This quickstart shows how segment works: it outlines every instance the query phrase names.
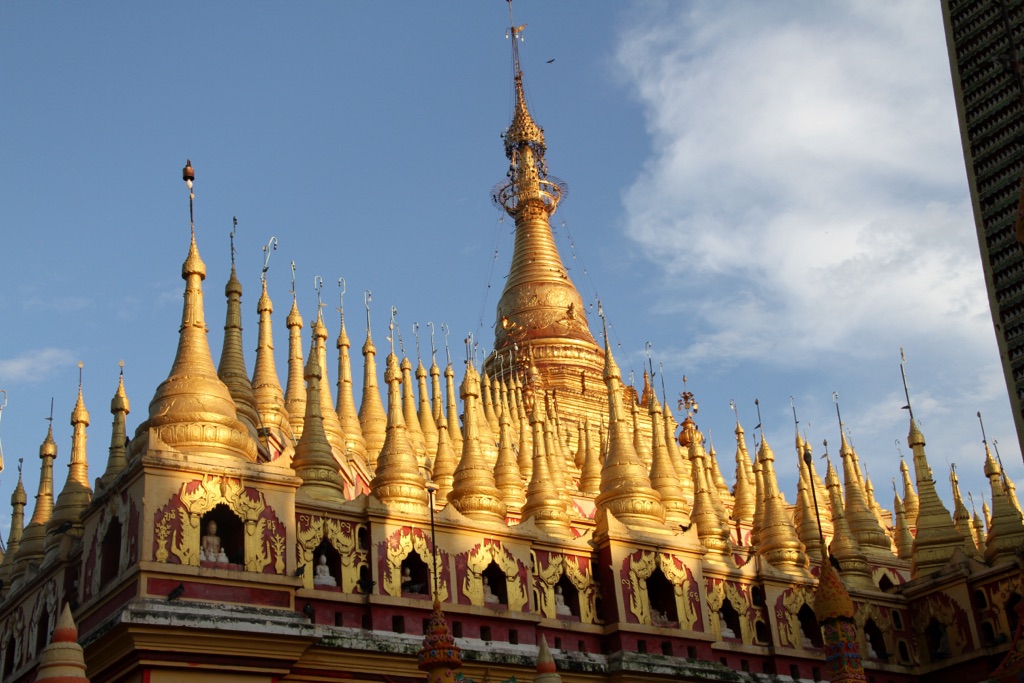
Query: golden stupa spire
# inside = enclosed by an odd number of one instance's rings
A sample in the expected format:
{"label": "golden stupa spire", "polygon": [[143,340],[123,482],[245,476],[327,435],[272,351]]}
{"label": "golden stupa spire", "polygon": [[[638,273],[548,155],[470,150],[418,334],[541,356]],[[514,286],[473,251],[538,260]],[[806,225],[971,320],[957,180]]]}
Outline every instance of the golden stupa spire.
{"label": "golden stupa spire", "polygon": [[[998,440],[993,439],[993,447],[995,451],[996,460],[1000,467],[1004,492],[1007,498],[1018,514],[1024,519],[1024,511],[1018,498],[1016,492],[1016,486],[1003,467],[998,447]],[[0,469],[2,469],[2,464],[0,464]]]}
{"label": "golden stupa spire", "polygon": [[983,557],[986,551],[986,529],[985,524],[982,518],[974,508],[973,497],[969,491],[968,496],[971,501],[973,517],[973,526],[978,549]]}
{"label": "golden stupa spire", "polygon": [[840,565],[842,576],[848,586],[864,589],[872,589],[876,588],[872,580],[871,567],[846,521],[841,486],[835,469],[829,458],[825,481],[831,499],[833,523],[835,533],[828,549],[830,553]]}
{"label": "golden stupa spire", "polygon": [[307,392],[303,432],[295,449],[292,466],[298,476],[303,482],[299,489],[301,494],[311,499],[340,501],[344,499],[344,489],[340,473],[340,465],[333,454],[327,435],[324,429],[323,404],[320,394],[322,386],[322,373],[316,348],[318,340],[314,337],[305,370]]}
{"label": "golden stupa spire", "polygon": [[972,519],[963,501],[956,472],[956,466],[953,462],[950,466],[950,482],[954,505],[953,514],[954,526],[964,539],[964,551],[968,556],[980,559],[980,554],[978,550]]}
{"label": "golden stupa spire", "polygon": [[350,350],[351,342],[346,331],[343,302],[346,286],[344,278],[339,278],[338,283],[341,290],[339,297],[339,333],[336,343],[338,351],[338,371],[336,413],[345,436],[347,453],[365,462],[367,455],[366,441],[363,435],[354,399]]}
{"label": "golden stupa spire", "polygon": [[676,437],[677,424],[668,402],[668,398],[663,385],[663,424],[667,446],[672,464],[679,478],[679,483],[683,493],[683,497],[686,508],[692,516],[692,508],[695,500],[693,465],[689,455],[688,447],[683,447]]}
{"label": "golden stupa spire", "polygon": [[370,483],[371,493],[387,506],[402,512],[425,512],[428,507],[428,493],[415,455],[409,443],[402,410],[400,393],[401,373],[398,359],[393,350],[395,331],[393,318],[389,327],[392,350],[386,358],[385,381],[388,385],[388,407],[386,437],[376,464],[376,475]]}
{"label": "golden stupa spire", "polygon": [[[46,546],[47,553],[53,548],[59,546],[63,537],[79,537],[84,532],[80,516],[92,499],[92,489],[89,482],[86,443],[87,438],[86,429],[90,423],[90,416],[84,405],[82,390],[82,370],[83,364],[79,361],[79,384],[77,401],[71,415],[71,424],[73,428],[71,452],[68,475],[64,485],[55,502],[52,515],[46,526],[47,533]],[[57,529],[64,529],[60,534]]]}
{"label": "golden stupa spire", "polygon": [[911,479],[908,467],[900,452],[900,468],[903,484],[903,501],[906,512],[908,524],[911,528],[915,528],[919,511],[919,498],[915,490],[913,481]]}
{"label": "golden stupa spire", "polygon": [[11,582],[11,576],[15,559],[19,552],[24,530],[24,509],[27,502],[27,497],[22,478],[22,471],[23,459],[18,459],[18,478],[16,487],[11,496],[12,511],[9,535],[6,551],[0,564],[0,580],[4,582],[0,586],[0,596],[10,589]]}
{"label": "golden stupa spire", "polygon": [[[544,391],[543,395],[546,418],[543,424],[543,435],[549,473],[553,485],[568,511],[572,512],[573,504],[569,490],[569,483],[565,468],[565,461],[560,451],[555,433],[555,424],[551,405],[550,394]],[[535,404],[539,402],[539,398],[535,398]]]}
{"label": "golden stupa spire", "polygon": [[72,617],[70,602],[65,602],[63,609],[57,621],[49,642],[39,653],[39,660],[35,680],[40,681],[52,680],[56,683],[89,683],[86,671],[83,648],[78,642],[78,629]]}
{"label": "golden stupa spire", "polygon": [[407,439],[422,468],[428,455],[424,436],[420,427],[413,385],[412,366],[411,362],[405,354],[403,348],[400,365],[402,380],[402,404],[403,416],[406,426]]}
{"label": "golden stupa spire", "polygon": [[910,560],[912,556],[913,537],[910,531],[904,502],[901,499],[897,491],[896,492],[895,481],[893,485],[894,495],[895,527],[894,532],[894,540],[897,550],[897,556],[903,560]]}
{"label": "golden stupa spire", "polygon": [[437,488],[435,499],[439,500],[442,508],[447,502],[447,497],[452,488],[453,477],[457,464],[456,458],[450,437],[447,421],[442,411],[437,418],[438,444],[431,474],[432,481]]}
{"label": "golden stupa spire", "polygon": [[110,484],[126,466],[126,418],[130,411],[130,404],[124,388],[124,360],[120,361],[119,383],[111,402],[110,412],[113,416],[113,421],[107,467],[104,473],[97,481],[97,490]]}
{"label": "golden stupa spire", "polygon": [[794,512],[794,523],[797,529],[799,539],[805,549],[806,554],[811,562],[820,562],[822,558],[820,547],[819,526],[816,516],[811,491],[807,483],[807,476],[798,477],[797,487],[798,491],[796,505]]}
{"label": "golden stupa spire", "polygon": [[245,364],[242,337],[241,306],[242,286],[236,275],[234,238],[237,227],[237,219],[235,217],[230,235],[231,251],[231,272],[224,290],[227,302],[222,351],[218,368],[218,376],[227,387],[235,403],[237,416],[245,425],[254,441],[262,446],[259,436],[260,418],[255,397]]}
{"label": "golden stupa spire", "polygon": [[735,457],[736,461],[736,483],[734,491],[734,504],[732,514],[732,519],[737,522],[752,523],[755,506],[755,485],[751,460],[745,441],[745,435],[738,416],[738,410],[734,401],[730,400],[730,404],[736,414],[736,422],[735,433],[737,445]]}
{"label": "golden stupa spire", "polygon": [[372,297],[370,290],[364,290],[364,303],[366,310],[366,340],[362,348],[364,359],[362,399],[359,411],[359,421],[362,433],[365,440],[367,464],[372,468],[376,467],[378,457],[384,444],[388,419],[384,411],[377,379],[377,370],[375,360],[376,348],[372,340],[370,320],[370,304]]}
{"label": "golden stupa spire", "polygon": [[[147,448],[151,429],[163,445],[186,454],[213,454],[253,461],[257,459],[257,446],[244,423],[238,419],[236,405],[227,386],[220,379],[214,366],[208,342],[203,302],[202,280],[206,277],[206,267],[199,255],[193,222],[189,254],[182,267],[182,276],[186,283],[182,319],[176,356],[168,376],[158,387],[149,407],[149,418],[139,426],[132,444],[132,453],[141,453]],[[191,192],[194,173],[189,162],[183,172],[190,194],[190,215],[194,196]]]}
{"label": "golden stupa spire", "polygon": [[54,506],[53,465],[57,455],[57,446],[53,438],[52,427],[52,402],[50,424],[46,437],[39,449],[41,464],[40,477],[32,516],[22,535],[20,548],[15,558],[16,563],[12,573],[12,579],[16,578],[24,572],[30,564],[41,564],[44,555],[47,536],[47,525],[51,519]]}
{"label": "golden stupa spire", "polygon": [[[809,563],[792,520],[785,506],[774,468],[774,453],[767,441],[762,428],[758,460],[762,464],[764,481],[764,511],[759,539],[758,552],[771,565],[790,574],[808,575],[806,569]],[[758,410],[759,423],[763,424],[760,416],[759,401],[755,400]]]}
{"label": "golden stupa spire", "polygon": [[985,543],[984,560],[991,566],[1013,560],[1019,550],[1024,544],[1024,527],[1020,516],[1010,502],[1006,494],[1000,465],[993,457],[986,440],[984,470],[985,476],[989,479],[992,499],[991,518]]}
{"label": "golden stupa spire", "polygon": [[596,496],[600,491],[602,465],[599,440],[594,438],[588,417],[584,422],[585,457],[579,482],[579,492],[584,495],[591,496]]}
{"label": "golden stupa spire", "polygon": [[840,451],[844,472],[845,493],[844,516],[862,551],[869,555],[886,557],[892,555],[891,541],[886,533],[880,526],[870,506],[853,450],[848,442],[839,408],[838,393],[833,392],[833,398],[839,423],[841,440]]}
{"label": "golden stupa spire", "polygon": [[484,371],[481,376],[481,402],[486,420],[488,426],[493,434],[497,434],[500,427],[496,409],[493,400],[492,384],[488,372]]}
{"label": "golden stupa spire", "polygon": [[465,413],[465,431],[461,458],[454,474],[453,487],[448,501],[465,516],[475,521],[504,524],[506,507],[496,486],[493,467],[488,464],[480,444],[478,400],[480,395],[480,379],[472,361],[472,340],[468,345],[466,370],[460,391]]}
{"label": "golden stupa spire", "polygon": [[811,501],[817,501],[817,515],[822,534],[827,538],[832,536],[834,532],[830,507],[830,496],[824,482],[818,474],[814,465],[813,450],[809,442],[804,438],[801,460],[807,465],[800,468],[800,473],[808,487],[807,491]]}
{"label": "golden stupa spire", "polygon": [[295,285],[295,262],[291,261],[292,277],[292,306],[286,318],[286,324],[289,331],[289,350],[288,375],[285,396],[285,403],[294,437],[296,441],[301,438],[304,424],[304,417],[306,410],[306,387],[304,377],[304,370],[305,366],[303,358],[301,329],[305,326],[297,305],[297,295]]}
{"label": "golden stupa spire", "polygon": [[664,510],[661,504],[660,495],[652,488],[650,479],[635,451],[628,433],[627,418],[622,405],[623,389],[620,371],[614,359],[608,338],[607,325],[599,304],[599,309],[604,325],[605,356],[604,363],[604,378],[608,395],[609,411],[608,454],[603,466],[600,492],[595,501],[597,509],[596,516],[598,531],[607,530],[608,524],[607,515],[611,514],[621,523],[630,528],[658,532],[666,531]]}
{"label": "golden stupa spire", "polygon": [[764,510],[764,485],[763,468],[760,462],[755,458],[752,466],[755,482],[755,505],[751,525],[751,546],[758,546],[760,542],[760,531],[763,524]]}
{"label": "golden stupa spire", "polygon": [[512,423],[508,402],[503,400],[499,420],[499,439],[498,456],[494,472],[496,485],[501,494],[501,498],[509,510],[518,511],[525,502],[525,496],[522,476],[517,461],[513,446],[514,438],[511,427]]}
{"label": "golden stupa spire", "polygon": [[316,353],[318,364],[321,370],[319,398],[321,403],[321,413],[325,433],[334,453],[336,458],[342,463],[347,463],[347,441],[331,397],[330,383],[328,378],[326,344],[328,337],[328,332],[322,316],[324,304],[321,299],[322,279],[316,275],[315,280],[317,292],[318,310],[315,322],[311,325],[311,329],[314,346],[310,353]]}
{"label": "golden stupa spire", "polygon": [[428,459],[432,459],[436,453],[438,436],[427,384],[428,373],[422,362],[420,353],[419,334],[419,323],[413,322],[413,329],[416,341],[417,357],[417,367],[415,373],[418,390],[418,425],[425,443],[425,449]]}
{"label": "golden stupa spire", "polygon": [[444,372],[446,391],[446,409],[450,436],[456,454],[461,454],[463,439],[463,433],[457,401],[455,387],[454,372],[448,340],[450,329],[446,323],[442,323],[441,328],[445,335],[445,346],[447,363]]}
{"label": "golden stupa spire", "polygon": [[932,474],[925,451],[925,440],[915,420],[910,402],[905,370],[906,361],[901,348],[901,372],[906,400],[905,408],[909,415],[909,425],[908,444],[912,450],[919,502],[911,564],[911,577],[916,578],[931,574],[945,566],[954,549],[962,544],[963,540],[955,528],[949,512],[937,494]]}
{"label": "golden stupa spire", "polygon": [[533,460],[532,456],[533,452],[532,431],[529,425],[528,418],[521,413],[518,417],[519,423],[518,455],[517,462],[522,476],[527,483],[532,476]]}
{"label": "golden stupa spire", "polygon": [[432,359],[432,363],[429,371],[431,380],[432,400],[431,410],[436,430],[437,419],[444,414],[444,401],[440,378],[441,376],[441,371],[435,359]]}
{"label": "golden stupa spire", "polygon": [[721,519],[716,509],[710,492],[711,486],[707,470],[706,455],[703,445],[703,438],[687,408],[687,415],[683,421],[680,441],[688,450],[689,460],[692,464],[692,473],[694,484],[694,501],[690,515],[691,522],[696,525],[698,538],[710,554],[720,559],[729,559],[731,551],[730,530],[721,524]]}
{"label": "golden stupa spire", "polygon": [[552,536],[563,538],[573,538],[569,516],[566,506],[553,481],[549,466],[550,460],[546,451],[545,426],[544,412],[540,407],[540,400],[534,400],[530,421],[533,433],[532,446],[533,463],[531,477],[526,494],[526,502],[522,509],[522,521],[533,520],[536,525]]}
{"label": "golden stupa spire", "polygon": [[[251,382],[262,427],[265,431],[265,438],[273,434],[280,443],[281,451],[288,452],[295,441],[289,416],[276,368],[272,323],[273,305],[267,291],[266,274],[269,268],[270,253],[277,248],[277,240],[274,236],[263,248],[265,253],[263,269],[261,275],[261,293],[257,305],[257,311],[259,316],[258,341],[253,376]],[[288,466],[288,458],[278,464]]]}
{"label": "golden stupa spire", "polygon": [[716,449],[715,451],[710,428],[708,431],[708,447],[707,452],[710,465],[710,472],[722,514],[725,514],[725,508],[731,509],[735,503],[734,497],[722,473],[718,463]]}
{"label": "golden stupa spire", "polygon": [[683,497],[683,493],[679,483],[679,477],[672,464],[665,436],[661,406],[652,390],[649,396],[648,412],[651,420],[652,434],[650,477],[652,485],[661,497],[662,505],[665,511],[665,521],[671,528],[688,527],[690,523],[690,510]]}
{"label": "golden stupa spire", "polygon": [[652,442],[648,443],[644,437],[640,419],[640,407],[634,400],[630,399],[631,423],[634,449],[646,469],[650,472],[653,462],[653,453],[652,451],[653,439],[652,435]]}

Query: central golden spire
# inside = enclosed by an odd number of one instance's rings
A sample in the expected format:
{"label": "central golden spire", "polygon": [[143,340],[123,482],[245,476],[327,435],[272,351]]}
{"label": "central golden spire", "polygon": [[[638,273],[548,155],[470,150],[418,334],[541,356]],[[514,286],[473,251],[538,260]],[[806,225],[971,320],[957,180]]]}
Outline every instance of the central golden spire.
{"label": "central golden spire", "polygon": [[[524,374],[531,363],[536,367],[544,390],[557,390],[561,411],[557,419],[572,422],[588,417],[597,422],[606,411],[606,395],[598,389],[603,383],[603,355],[590,330],[582,297],[572,281],[555,244],[550,219],[566,192],[565,184],[547,173],[545,131],[534,121],[527,104],[518,50],[523,26],[511,26],[515,97],[511,123],[503,135],[505,154],[509,162],[507,177],[492,192],[492,201],[515,220],[515,237],[512,258],[504,289],[497,305],[494,352],[487,360],[484,370],[491,380],[504,382],[516,374]],[[511,362],[498,365],[497,356],[510,356]],[[530,403],[524,407],[528,413],[532,407]]]}

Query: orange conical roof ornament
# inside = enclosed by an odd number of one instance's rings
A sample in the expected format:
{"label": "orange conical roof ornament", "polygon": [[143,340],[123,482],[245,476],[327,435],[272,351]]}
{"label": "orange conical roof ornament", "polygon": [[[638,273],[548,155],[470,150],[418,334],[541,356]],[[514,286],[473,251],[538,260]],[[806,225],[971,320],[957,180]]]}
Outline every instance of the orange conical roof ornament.
{"label": "orange conical roof ornament", "polygon": [[70,603],[65,603],[48,645],[39,653],[39,661],[35,681],[49,680],[58,683],[89,683],[89,678],[85,675],[86,669],[83,648],[78,643],[78,630],[71,614]]}

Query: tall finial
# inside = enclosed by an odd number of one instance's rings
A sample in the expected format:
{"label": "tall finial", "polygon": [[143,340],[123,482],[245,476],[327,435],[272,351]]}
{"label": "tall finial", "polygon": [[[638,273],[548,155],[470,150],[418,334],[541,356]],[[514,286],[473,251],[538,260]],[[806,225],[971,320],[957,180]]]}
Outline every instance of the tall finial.
{"label": "tall finial", "polygon": [[982,443],[987,445],[987,438],[981,414],[979,410],[976,414],[978,418],[982,433],[983,438]]}
{"label": "tall finial", "polygon": [[52,429],[53,418],[54,404],[54,399],[55,398],[51,397],[51,404],[50,408],[49,417],[45,418],[50,424],[50,428]]}
{"label": "tall finial", "polygon": [[734,400],[735,399],[730,399],[729,403],[730,407],[733,411],[736,419],[737,425],[739,424],[740,420],[738,414],[738,407]]}
{"label": "tall finial", "polygon": [[[653,365],[651,349],[652,349],[652,344],[649,340],[645,344],[645,353],[647,357],[649,371],[651,377],[651,381],[653,381],[654,377]],[[661,367],[659,364],[659,368]]]}
{"label": "tall finial", "polygon": [[[687,389],[687,377],[685,374],[682,379],[683,381],[684,391],[679,396],[678,407],[686,412],[686,417],[692,417],[693,414],[697,413],[699,409],[699,405],[695,398],[694,394]],[[664,392],[664,373],[662,370],[662,374],[663,394]],[[661,363],[659,367],[661,370]]]}
{"label": "tall finial", "polygon": [[79,371],[79,390],[83,389],[82,388],[83,382],[83,371],[84,363],[80,360],[77,364]]}
{"label": "tall finial", "polygon": [[294,260],[290,261],[291,275],[291,292],[293,296],[293,305],[296,301],[297,296],[295,284],[296,278],[296,265]]}
{"label": "tall finial", "polygon": [[344,317],[344,296],[347,290],[347,285],[346,281],[344,277],[338,277],[338,285],[341,290],[339,294],[339,305],[338,310],[343,321]]}
{"label": "tall finial", "polygon": [[370,304],[372,301],[372,290],[366,289],[363,294],[364,304],[366,311],[366,317],[368,334],[369,334],[370,324]]}
{"label": "tall finial", "polygon": [[512,38],[512,46],[514,66],[514,71],[517,77],[521,74],[520,62],[519,57],[517,39],[519,42],[523,41],[522,32],[525,28],[526,24],[516,26],[513,19],[512,6],[512,0],[507,0],[509,11],[509,19],[510,27],[506,34],[506,38]]}
{"label": "tall finial", "polygon": [[264,254],[264,260],[261,275],[261,280],[264,284],[266,281],[266,277],[269,267],[269,262],[272,251],[276,251],[278,246],[278,241],[275,236],[271,236],[266,245],[262,247]]}
{"label": "tall finial", "polygon": [[905,393],[906,403],[902,408],[907,410],[912,421],[913,419],[913,413],[909,396],[909,392],[905,369],[906,359],[903,347],[900,348],[901,360],[901,365],[900,363],[902,381]]}
{"label": "tall finial", "polygon": [[445,346],[447,361],[448,366],[451,366],[451,357],[449,343],[450,328],[447,323],[441,322],[441,328],[443,333],[445,337]]}
{"label": "tall finial", "polygon": [[[993,442],[993,447],[996,453],[996,459],[1000,469],[1004,487],[1005,490],[1007,487],[1007,477],[1005,469],[1001,460],[1001,456],[999,452],[998,445],[998,440],[994,439]],[[980,412],[979,415],[980,418]]]}
{"label": "tall finial", "polygon": [[394,307],[392,307],[392,321],[394,325],[394,331],[397,336],[399,344],[399,350],[403,357],[405,357],[405,353],[404,344],[403,338],[401,334],[400,327],[394,320],[397,315],[397,309]]}
{"label": "tall finial", "polygon": [[419,334],[420,324],[415,320],[412,324],[412,328],[414,335],[416,348],[417,358],[420,362],[421,356]]}
{"label": "tall finial", "polygon": [[431,353],[431,362],[432,364],[436,363],[436,351],[434,339],[435,327],[433,321],[428,321],[426,324],[429,329],[430,333]]}
{"label": "tall finial", "polygon": [[754,404],[755,403],[758,419],[758,423],[754,429],[760,430],[760,437],[762,444],[764,440],[763,429],[763,423],[760,411],[759,399],[755,398]]}
{"label": "tall finial", "polygon": [[322,300],[323,279],[319,274],[314,277],[314,286],[317,296],[317,305],[318,317],[322,316],[322,310],[325,306]]}
{"label": "tall finial", "polygon": [[844,425],[841,416],[839,404],[839,395],[837,391],[833,391],[832,396],[833,402],[835,406],[839,423],[840,432],[842,436]]}
{"label": "tall finial", "polygon": [[230,249],[231,263],[233,267],[235,264],[235,251],[234,238],[237,230],[237,226],[238,222],[236,217],[233,216],[233,226],[231,231],[229,235],[230,245]]}
{"label": "tall finial", "polygon": [[194,224],[194,212],[193,208],[194,198],[194,193],[192,192],[195,174],[190,160],[187,160],[184,168],[183,169],[183,179],[189,192],[190,225],[192,237],[194,238],[195,229]]}
{"label": "tall finial", "polygon": [[391,308],[389,324],[389,334],[386,339],[390,342],[391,352],[392,356],[394,353],[394,341],[396,324],[395,319],[398,312],[396,307],[392,306]]}
{"label": "tall finial", "polygon": [[901,448],[901,442],[898,438],[895,441],[895,446],[899,456],[902,461],[903,458],[903,454]]}
{"label": "tall finial", "polygon": [[799,440],[800,433],[799,432],[799,423],[795,406],[795,399],[791,394],[790,400],[794,421],[794,425],[796,436]]}
{"label": "tall finial", "polygon": [[475,349],[474,336],[472,330],[464,340],[466,347],[466,361],[467,365],[474,366],[475,364],[475,357],[474,359]]}

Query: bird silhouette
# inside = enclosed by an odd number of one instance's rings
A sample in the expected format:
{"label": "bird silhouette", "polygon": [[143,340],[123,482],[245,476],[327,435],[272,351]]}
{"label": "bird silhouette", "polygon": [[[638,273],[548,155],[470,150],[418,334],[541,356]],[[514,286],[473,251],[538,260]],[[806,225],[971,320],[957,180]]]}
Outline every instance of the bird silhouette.
{"label": "bird silhouette", "polygon": [[65,521],[56,528],[49,533],[54,534],[63,534],[68,532],[72,528],[73,524],[71,521]]}
{"label": "bird silhouette", "polygon": [[368,594],[372,591],[374,586],[376,582],[370,579],[366,578],[362,578],[357,581],[357,586],[361,592]]}
{"label": "bird silhouette", "polygon": [[172,589],[169,593],[167,597],[167,601],[173,601],[179,598],[183,595],[185,591],[185,587],[183,583],[179,583],[179,585]]}

